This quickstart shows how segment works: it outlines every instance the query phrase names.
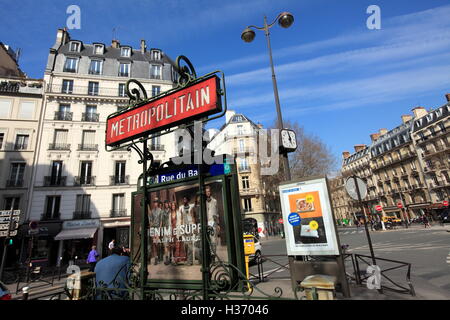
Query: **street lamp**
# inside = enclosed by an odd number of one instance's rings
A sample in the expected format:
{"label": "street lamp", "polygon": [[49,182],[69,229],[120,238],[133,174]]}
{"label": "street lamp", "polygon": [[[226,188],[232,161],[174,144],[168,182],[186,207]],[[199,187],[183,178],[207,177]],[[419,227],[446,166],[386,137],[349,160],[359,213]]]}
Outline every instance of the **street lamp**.
{"label": "street lamp", "polygon": [[[264,16],[264,27],[258,27],[253,25],[249,26],[242,32],[241,37],[242,40],[248,43],[253,41],[255,37],[255,32],[251,29],[264,30],[265,32],[269,53],[270,63],[272,74],[272,78],[275,101],[278,118],[278,128],[279,130],[283,129],[283,123],[276,80],[272,56],[272,52],[271,47],[269,30],[277,21],[280,26],[284,28],[287,28],[291,26],[294,20],[294,18],[292,14],[288,12],[281,12],[271,24],[267,24],[267,18],[268,17]],[[286,151],[283,155],[283,161],[285,168],[285,174],[287,180],[291,180],[291,176],[290,171],[288,157]]]}

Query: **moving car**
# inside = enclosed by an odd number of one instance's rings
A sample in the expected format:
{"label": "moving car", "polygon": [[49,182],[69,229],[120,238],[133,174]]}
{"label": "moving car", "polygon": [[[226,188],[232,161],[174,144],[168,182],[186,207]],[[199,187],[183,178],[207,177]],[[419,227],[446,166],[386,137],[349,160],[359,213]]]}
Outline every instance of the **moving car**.
{"label": "moving car", "polygon": [[254,255],[250,255],[249,258],[250,262],[255,263],[256,263],[261,259],[262,253],[262,247],[261,243],[258,238],[254,236],[253,238],[254,240],[255,249],[255,253]]}

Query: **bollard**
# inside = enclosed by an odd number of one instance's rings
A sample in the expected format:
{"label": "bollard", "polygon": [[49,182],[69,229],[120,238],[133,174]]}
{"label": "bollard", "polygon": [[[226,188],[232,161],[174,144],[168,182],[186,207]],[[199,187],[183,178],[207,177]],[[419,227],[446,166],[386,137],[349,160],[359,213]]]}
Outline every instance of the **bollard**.
{"label": "bollard", "polygon": [[25,287],[22,289],[23,295],[23,300],[28,300],[29,291],[29,287]]}

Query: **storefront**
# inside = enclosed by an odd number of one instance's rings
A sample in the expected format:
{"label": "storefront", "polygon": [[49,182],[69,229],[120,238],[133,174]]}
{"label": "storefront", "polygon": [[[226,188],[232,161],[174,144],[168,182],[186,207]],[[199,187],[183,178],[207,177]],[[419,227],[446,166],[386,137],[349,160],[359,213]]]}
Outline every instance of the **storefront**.
{"label": "storefront", "polygon": [[426,214],[428,210],[428,207],[432,204],[428,203],[422,203],[418,204],[410,205],[408,207],[411,214],[411,217],[414,218],[420,217]]}
{"label": "storefront", "polygon": [[130,248],[130,218],[129,217],[122,219],[106,219],[101,221],[102,226],[99,233],[98,242],[98,251],[102,257],[106,257],[109,253],[108,245],[114,238],[116,247],[126,248]]}
{"label": "storefront", "polygon": [[62,265],[73,263],[79,265],[85,264],[89,252],[92,246],[97,244],[97,232],[100,225],[99,220],[93,219],[89,220],[78,220],[64,221],[61,232],[60,232],[55,236],[55,240],[59,241],[58,254],[58,262]]}

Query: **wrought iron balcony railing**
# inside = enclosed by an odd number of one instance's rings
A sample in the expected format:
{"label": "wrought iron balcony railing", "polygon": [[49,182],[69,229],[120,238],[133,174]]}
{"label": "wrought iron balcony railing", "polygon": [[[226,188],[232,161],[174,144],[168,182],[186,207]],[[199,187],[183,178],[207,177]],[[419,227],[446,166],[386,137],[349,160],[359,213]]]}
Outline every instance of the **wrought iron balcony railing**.
{"label": "wrought iron balcony railing", "polygon": [[48,150],[70,150],[70,144],[60,143],[50,143],[49,146]]}
{"label": "wrought iron balcony railing", "polygon": [[74,211],[73,215],[73,219],[90,219],[91,217],[91,211]]}
{"label": "wrought iron balcony railing", "polygon": [[116,185],[125,184],[129,184],[129,175],[120,175],[118,176],[110,176],[110,185]]}
{"label": "wrought iron balcony railing", "polygon": [[7,180],[6,183],[6,187],[22,187],[23,185],[24,180],[22,179],[14,179],[10,180]]}
{"label": "wrought iron balcony railing", "polygon": [[98,151],[98,144],[78,144],[78,151]]}
{"label": "wrought iron balcony railing", "polygon": [[54,120],[68,121],[72,121],[73,117],[73,112],[69,112],[57,111],[55,113]]}
{"label": "wrought iron balcony railing", "polygon": [[149,148],[150,151],[164,151],[165,149],[164,150],[164,145],[160,144],[150,144],[148,148]]}
{"label": "wrought iron balcony railing", "polygon": [[82,113],[82,116],[81,121],[92,122],[99,122],[99,113]]}
{"label": "wrought iron balcony railing", "polygon": [[112,209],[110,212],[110,217],[123,217],[127,216],[127,210],[125,209]]}
{"label": "wrought iron balcony railing", "polygon": [[74,179],[74,185],[76,186],[91,185],[95,185],[95,176],[75,176]]}
{"label": "wrought iron balcony railing", "polygon": [[[105,97],[103,96],[112,97],[116,97],[119,99],[124,99],[126,96],[125,92],[120,90],[118,87],[113,88],[109,87],[99,87],[98,90],[93,90],[86,86],[66,86],[54,84],[47,86],[47,93],[58,94],[84,95],[86,96],[89,95],[90,91],[95,91],[96,95],[94,96]],[[123,93],[123,95],[120,94]]]}
{"label": "wrought iron balcony railing", "polygon": [[44,186],[66,186],[66,181],[67,177],[65,176],[59,176],[61,177],[55,176],[44,176]]}
{"label": "wrought iron balcony railing", "polygon": [[28,146],[26,143],[18,143],[14,144],[14,150],[27,150]]}
{"label": "wrought iron balcony railing", "polygon": [[59,220],[61,215],[60,215],[59,211],[58,213],[43,213],[40,220],[43,221]]}

